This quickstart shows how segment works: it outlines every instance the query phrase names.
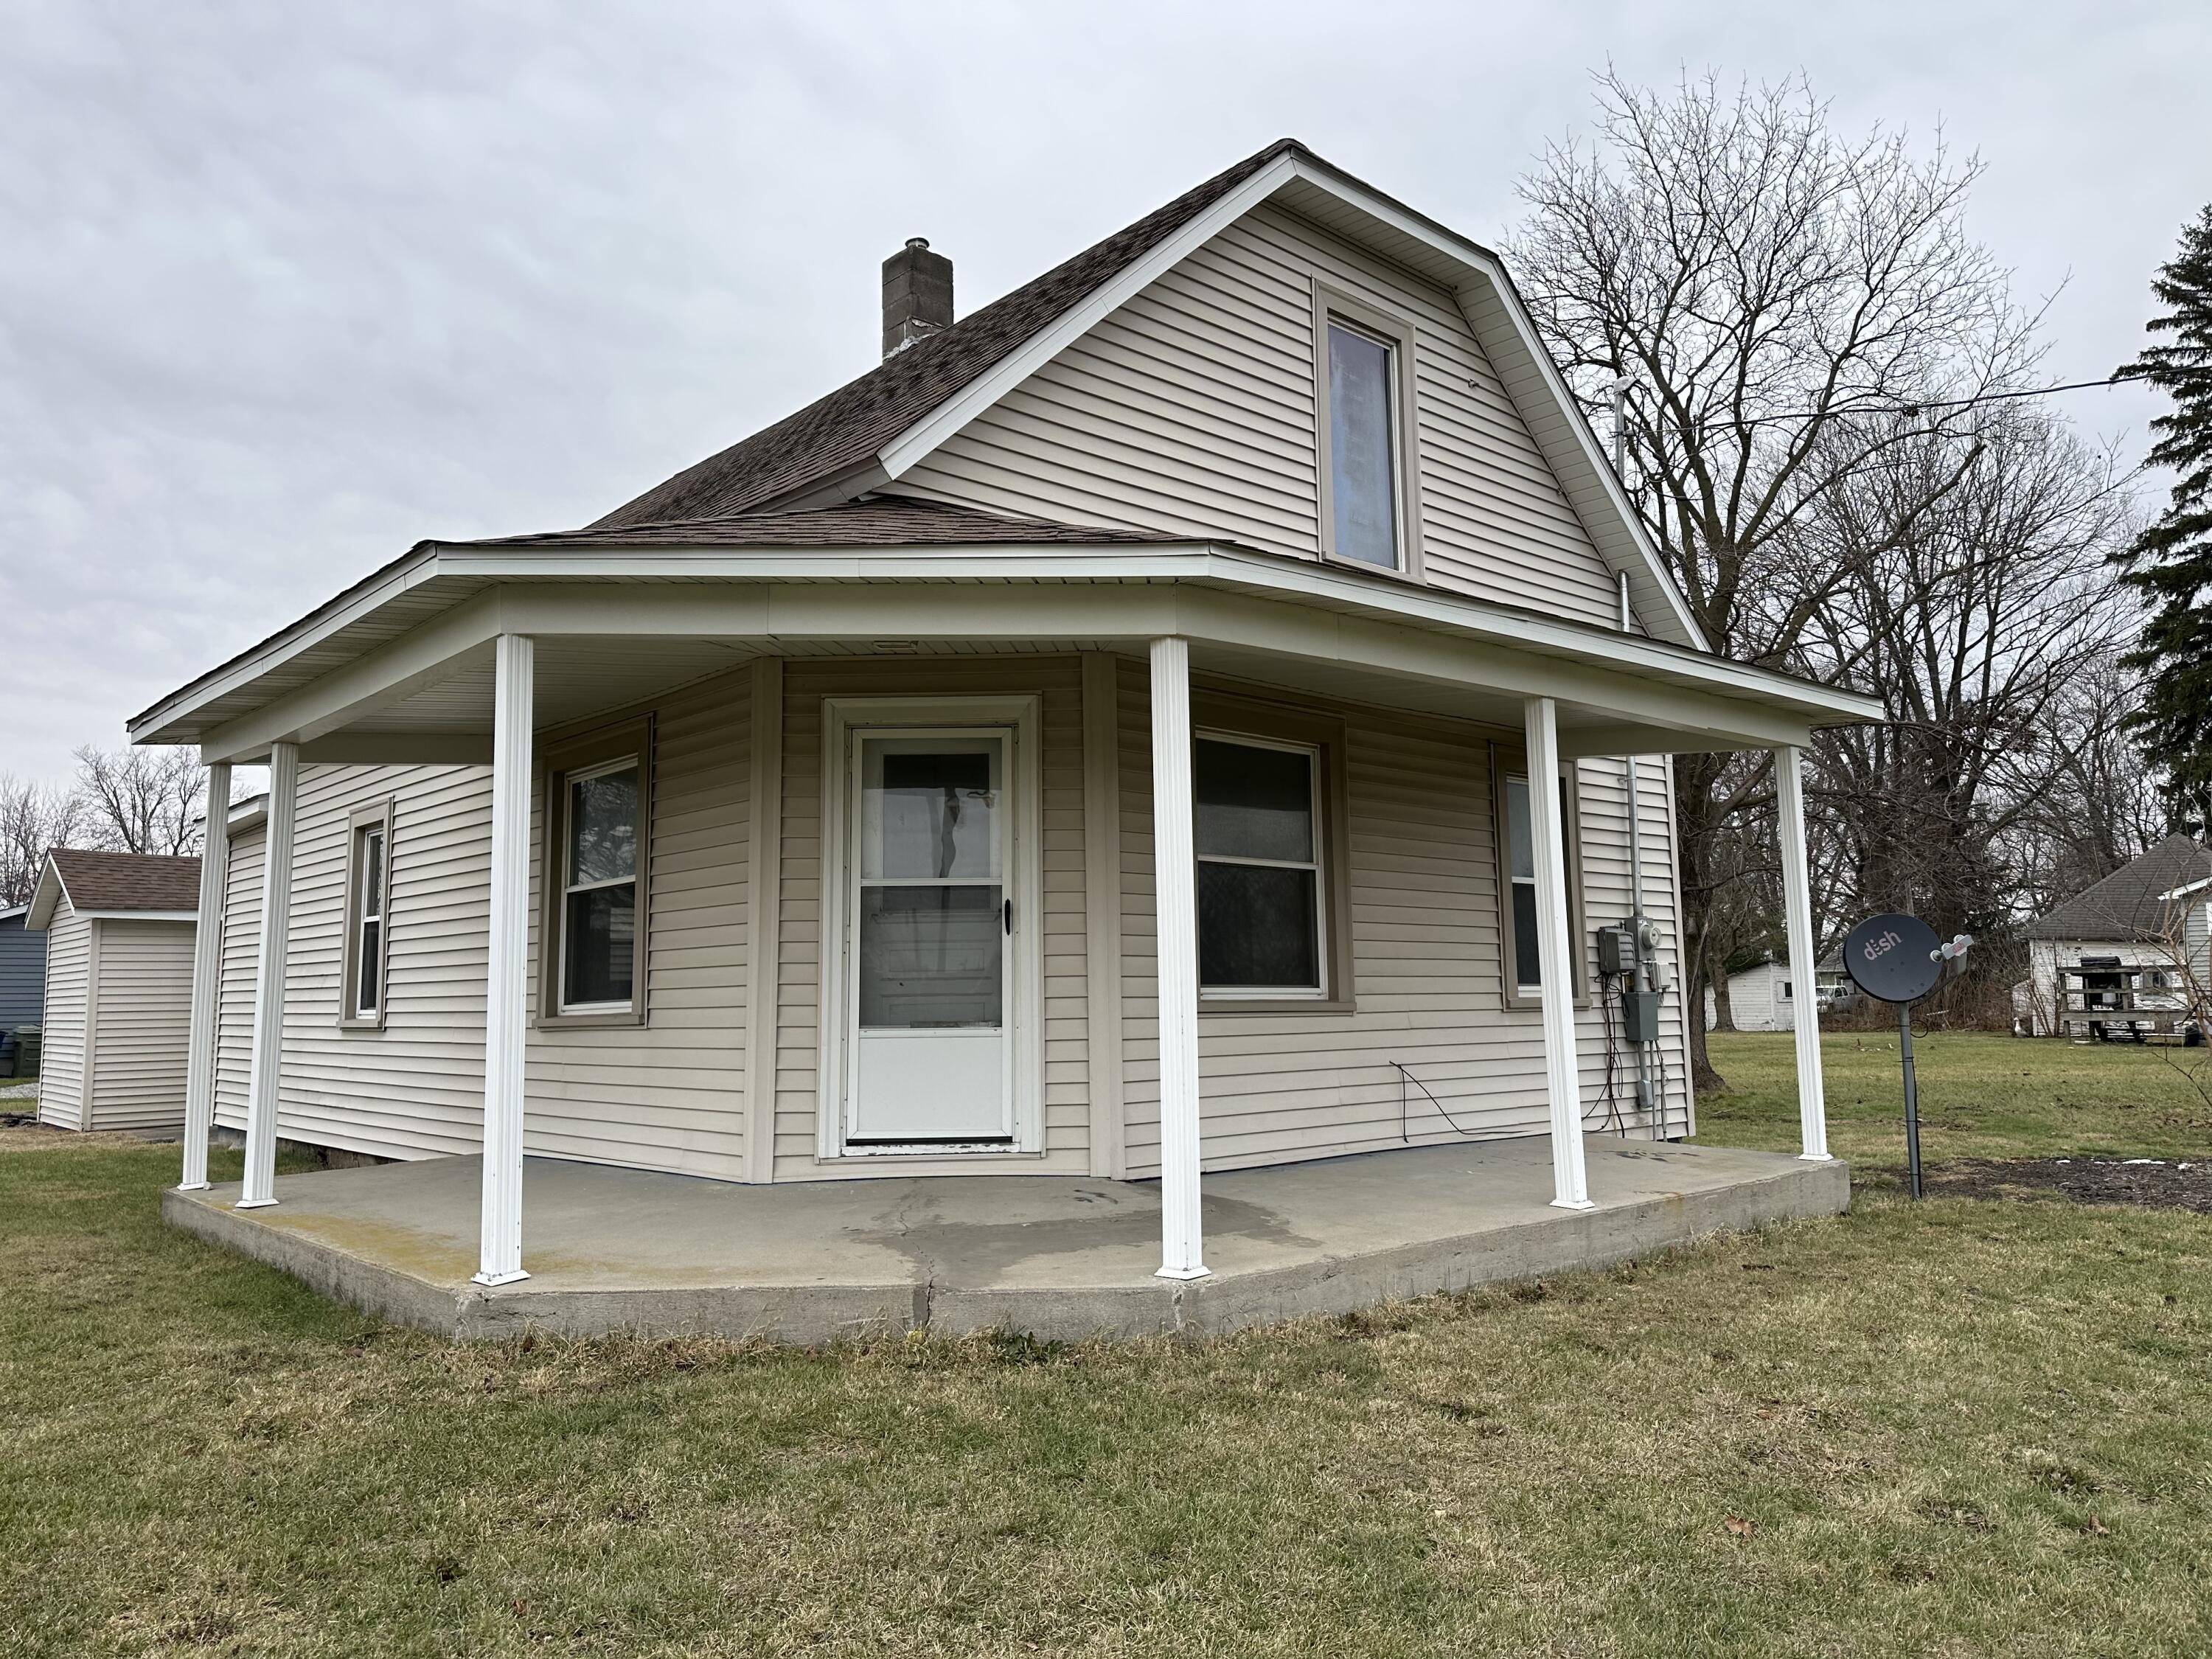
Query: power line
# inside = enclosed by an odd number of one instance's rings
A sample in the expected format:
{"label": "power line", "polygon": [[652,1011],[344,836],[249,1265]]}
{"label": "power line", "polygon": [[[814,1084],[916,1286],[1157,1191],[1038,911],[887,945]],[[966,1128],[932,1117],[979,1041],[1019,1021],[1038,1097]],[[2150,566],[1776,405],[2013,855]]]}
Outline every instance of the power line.
{"label": "power line", "polygon": [[[2054,386],[1981,393],[1972,397],[1950,399],[1901,400],[1884,404],[1857,404],[1833,407],[1823,411],[1810,409],[1800,413],[1753,416],[1696,422],[1696,430],[1711,431],[1767,424],[1801,423],[1813,420],[1866,415],[1916,415],[1930,410],[1966,408],[2003,401],[2040,397],[2078,390],[2102,388],[2128,384],[2141,377],[2117,374],[2105,379]],[[1638,378],[1636,386],[1648,385]]]}

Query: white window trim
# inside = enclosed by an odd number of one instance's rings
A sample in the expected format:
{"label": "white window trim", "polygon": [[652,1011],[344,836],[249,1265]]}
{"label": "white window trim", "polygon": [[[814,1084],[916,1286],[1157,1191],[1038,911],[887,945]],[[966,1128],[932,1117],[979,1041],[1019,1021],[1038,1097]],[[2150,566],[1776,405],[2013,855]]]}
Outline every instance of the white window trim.
{"label": "white window trim", "polygon": [[[641,838],[634,845],[634,866],[629,875],[581,883],[568,881],[574,824],[573,795],[575,786],[595,778],[627,770],[636,772],[640,817],[648,817],[646,771],[641,754],[633,752],[562,772],[560,777],[563,797],[560,823],[557,899],[553,911],[557,919],[558,946],[554,980],[555,1009],[557,1015],[629,1015],[638,1004],[638,982],[645,970],[645,938],[644,889],[640,869],[647,854]],[[634,886],[632,994],[629,999],[574,1004],[566,1000],[568,900],[573,893],[603,890],[625,884]]]}
{"label": "white window trim", "polygon": [[[342,926],[339,1027],[345,1030],[374,1030],[384,1029],[387,1012],[390,980],[393,800],[388,797],[349,812],[347,822],[346,882]],[[372,831],[381,836],[379,877],[380,895],[374,1009],[364,1011],[360,1005],[363,978],[362,931],[368,919],[362,908],[367,872],[362,856],[363,843]]]}
{"label": "white window trim", "polygon": [[[1504,796],[1509,781],[1529,782],[1526,757],[1516,750],[1502,750],[1493,744],[1493,817],[1498,838],[1497,858],[1499,882],[1501,990],[1505,1008],[1540,1009],[1541,987],[1519,981],[1512,890],[1521,882],[1512,875],[1510,816]],[[1559,775],[1570,952],[1569,987],[1571,1004],[1578,1008],[1590,1006],[1583,921],[1584,909],[1578,766],[1572,761],[1563,761]]]}
{"label": "white window trim", "polygon": [[[1416,332],[1411,319],[1391,313],[1316,277],[1313,283],[1313,339],[1317,475],[1317,544],[1324,562],[1419,582],[1425,580],[1419,489]],[[1398,544],[1396,565],[1385,567],[1338,553],[1334,544],[1333,435],[1330,402],[1328,328],[1334,321],[1373,337],[1390,349],[1393,488]]]}
{"label": "white window trim", "polygon": [[[997,1158],[1035,1158],[1043,1153],[1042,996],[1043,915],[1042,896],[1040,697],[1027,694],[1006,696],[825,697],[823,701],[823,864],[821,878],[817,1161],[825,1164],[883,1158],[951,1160],[962,1166]],[[1008,943],[1008,1018],[1013,1138],[1011,1143],[848,1146],[844,1144],[848,1060],[846,1036],[853,993],[848,970],[849,855],[855,802],[848,756],[855,732],[910,728],[912,736],[980,726],[1010,729],[1006,780],[1012,799],[1006,826],[1006,890],[1016,908],[1017,927]]]}
{"label": "white window trim", "polygon": [[1205,1000],[1219,1002],[1302,1000],[1323,1002],[1331,996],[1328,981],[1333,944],[1328,927],[1329,896],[1327,857],[1327,831],[1322,791],[1323,754],[1318,744],[1256,736],[1221,728],[1202,727],[1194,731],[1194,741],[1211,741],[1304,755],[1308,761],[1310,830],[1314,855],[1309,863],[1197,853],[1194,861],[1270,868],[1311,869],[1315,874],[1314,894],[1318,984],[1310,985],[1222,987],[1200,982],[1200,994]]}

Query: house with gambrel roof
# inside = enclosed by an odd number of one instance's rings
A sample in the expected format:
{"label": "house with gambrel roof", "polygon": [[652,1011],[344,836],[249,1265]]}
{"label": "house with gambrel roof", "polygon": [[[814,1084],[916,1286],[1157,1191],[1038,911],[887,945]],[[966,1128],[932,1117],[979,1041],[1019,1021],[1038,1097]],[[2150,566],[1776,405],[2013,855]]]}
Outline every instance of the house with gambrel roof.
{"label": "house with gambrel roof", "polygon": [[[1494,253],[1284,140],[970,315],[956,314],[951,263],[916,238],[884,264],[883,362],[860,378],[576,530],[417,547],[139,715],[131,736],[271,769],[267,812],[206,865],[222,942],[205,945],[180,1223],[283,1260],[382,1309],[459,1330],[527,1319],[623,1322],[811,1334],[866,1322],[1012,1322],[1057,1332],[1219,1326],[1482,1276],[1486,1239],[1534,1219],[1562,1261],[1598,1261],[1700,1226],[1838,1206],[1847,1190],[1826,1153],[1816,1030],[1800,1030],[1802,1161],[1692,1147],[1668,756],[1688,750],[1777,753],[1793,963],[1813,980],[1797,754],[1818,726],[1879,717],[1872,699],[1720,658],[1709,648]],[[275,1178],[278,1137],[391,1164]],[[245,1139],[243,1184],[206,1185],[207,1127]],[[411,1264],[345,1260],[370,1219]]]}

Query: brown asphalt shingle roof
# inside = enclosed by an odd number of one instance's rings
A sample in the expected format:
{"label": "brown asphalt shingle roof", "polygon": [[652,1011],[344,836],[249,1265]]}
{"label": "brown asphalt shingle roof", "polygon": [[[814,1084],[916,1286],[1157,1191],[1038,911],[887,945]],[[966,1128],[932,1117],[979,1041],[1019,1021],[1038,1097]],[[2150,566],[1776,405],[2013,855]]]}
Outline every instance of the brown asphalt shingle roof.
{"label": "brown asphalt shingle roof", "polygon": [[2212,853],[2188,836],[2176,834],[2021,930],[2027,939],[2081,940],[2148,940],[2162,938],[2179,919],[2179,905],[2160,896],[2212,875]]}
{"label": "brown asphalt shingle roof", "polygon": [[176,857],[56,848],[50,854],[72,908],[78,911],[197,911],[201,860],[197,857]]}
{"label": "brown asphalt shingle roof", "polygon": [[475,547],[646,544],[822,548],[1044,544],[1111,545],[1170,544],[1189,538],[1070,525],[908,498],[872,497],[811,510],[647,523],[597,526],[579,530],[509,536],[466,544]]}
{"label": "brown asphalt shingle roof", "polygon": [[1310,154],[1293,140],[1283,139],[1255,154],[1037,278],[884,361],[881,365],[804,409],[659,484],[593,524],[594,530],[726,517],[863,469],[890,442],[1283,153]]}

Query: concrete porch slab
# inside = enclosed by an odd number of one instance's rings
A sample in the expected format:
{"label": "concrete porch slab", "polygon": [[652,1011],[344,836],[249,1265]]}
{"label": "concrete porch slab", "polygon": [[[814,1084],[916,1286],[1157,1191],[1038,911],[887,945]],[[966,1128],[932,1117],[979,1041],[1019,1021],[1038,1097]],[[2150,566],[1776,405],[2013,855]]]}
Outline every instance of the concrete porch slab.
{"label": "concrete porch slab", "polygon": [[816,1346],[840,1336],[921,1328],[954,1334],[996,1327],[1059,1340],[1217,1332],[1369,1306],[1385,1300],[1614,1263],[1719,1231],[1847,1210],[1847,1168],[1770,1153],[1589,1137],[1585,1139],[1592,1211],[1553,1209],[1549,1144],[1541,1138],[1401,1150],[1206,1176],[1202,1193],[1208,1279],[1160,1280],[1158,1184],[1041,1176],[894,1178],[753,1187],[548,1159],[526,1161],[523,1209],[525,1281],[490,1289],[474,1285],[481,1164],[472,1156],[279,1176],[275,1207],[239,1212],[236,1185],[164,1195],[169,1222],[289,1271],[317,1290],[386,1318],[460,1338],[500,1338],[534,1328],[564,1334],[714,1334]]}

